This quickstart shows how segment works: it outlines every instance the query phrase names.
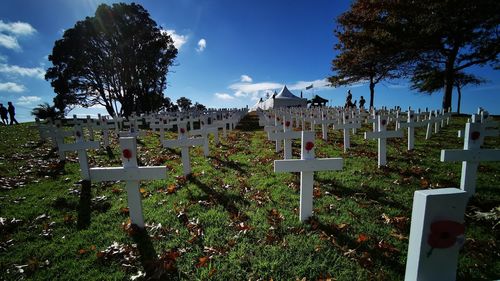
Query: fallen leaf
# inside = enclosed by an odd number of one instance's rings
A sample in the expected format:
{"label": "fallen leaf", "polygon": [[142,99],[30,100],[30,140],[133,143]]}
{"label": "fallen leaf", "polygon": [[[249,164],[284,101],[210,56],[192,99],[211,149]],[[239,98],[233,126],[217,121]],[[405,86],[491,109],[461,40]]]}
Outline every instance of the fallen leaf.
{"label": "fallen leaf", "polygon": [[359,243],[363,243],[369,240],[369,237],[365,234],[362,233],[358,235],[357,242]]}
{"label": "fallen leaf", "polygon": [[208,260],[209,262],[209,257],[205,256],[199,258],[199,262],[194,266],[198,268],[207,266]]}

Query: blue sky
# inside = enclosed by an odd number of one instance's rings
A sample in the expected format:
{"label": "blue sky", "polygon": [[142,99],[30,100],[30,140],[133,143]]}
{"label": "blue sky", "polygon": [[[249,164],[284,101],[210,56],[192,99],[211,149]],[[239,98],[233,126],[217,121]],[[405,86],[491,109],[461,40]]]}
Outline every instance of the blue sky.
{"label": "blue sky", "polygon": [[[269,0],[245,1],[223,0],[202,1],[196,0],[134,1],[144,6],[155,21],[172,35],[179,50],[175,65],[167,76],[168,84],[165,95],[174,100],[182,96],[210,107],[237,107],[252,106],[258,98],[285,85],[297,95],[303,90],[304,96],[309,98],[314,93],[331,100],[333,105],[343,105],[347,89],[351,89],[355,100],[362,95],[368,100],[369,92],[367,85],[361,83],[350,87],[334,88],[326,87],[324,79],[331,74],[330,66],[335,54],[333,47],[336,41],[333,35],[336,17],[349,8],[350,1],[333,1],[327,0],[305,1],[294,0],[288,1]],[[42,1],[4,0],[0,2],[0,102],[14,101],[19,122],[33,120],[29,113],[33,107],[42,102],[51,102],[54,95],[49,83],[42,78],[50,64],[46,57],[51,53],[54,41],[60,38],[64,30],[72,27],[77,21],[93,15],[99,3],[112,3],[117,1],[75,0],[46,0]],[[490,81],[485,85],[463,88],[462,111],[468,113],[474,112],[481,105],[494,114],[500,114],[500,91],[499,72],[488,67],[482,68],[475,67],[468,70]],[[410,91],[406,80],[395,82],[384,82],[376,87],[375,106],[394,106],[438,109],[441,103],[442,92],[429,96]],[[105,111],[99,108],[89,109],[78,108],[71,112],[79,115],[94,114]],[[305,86],[314,84],[313,90],[305,91]],[[451,103],[456,106],[456,95]]]}

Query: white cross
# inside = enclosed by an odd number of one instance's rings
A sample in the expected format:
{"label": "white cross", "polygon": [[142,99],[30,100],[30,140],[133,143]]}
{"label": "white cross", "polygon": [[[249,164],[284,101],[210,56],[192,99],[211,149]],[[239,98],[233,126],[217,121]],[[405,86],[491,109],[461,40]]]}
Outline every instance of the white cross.
{"label": "white cross", "polygon": [[343,123],[335,124],[333,126],[335,130],[343,130],[344,144],[344,151],[345,153],[349,147],[350,149],[350,134],[349,129],[353,129],[362,127],[360,123],[350,123],[349,113],[344,112],[343,115]]}
{"label": "white cross", "polygon": [[424,122],[415,122],[415,115],[413,111],[412,110],[408,110],[407,117],[407,122],[405,123],[400,123],[400,129],[407,128],[408,142],[407,150],[409,151],[413,149],[414,148],[415,128],[424,126],[428,123]]}
{"label": "white cross", "polygon": [[303,222],[312,215],[313,207],[313,181],[314,172],[318,171],[341,170],[343,166],[343,158],[330,158],[316,159],[314,155],[314,132],[304,131],[302,133],[301,159],[274,160],[274,172],[301,172],[300,181],[300,221]]}
{"label": "white cross", "polygon": [[200,129],[198,129],[189,131],[189,135],[192,136],[200,136],[204,140],[203,143],[204,156],[206,157],[209,156],[209,134],[213,134],[215,139],[216,134],[217,136],[218,134],[218,128],[216,127],[210,127],[204,126]]}
{"label": "white cross", "polygon": [[[283,128],[282,124],[281,123],[281,119],[280,117],[276,115],[275,118],[275,123],[274,125],[266,126],[264,128],[264,132],[265,130],[268,134],[268,140],[271,140],[271,136],[270,138],[272,132],[278,132],[282,130]],[[278,153],[281,152],[282,148],[281,141],[276,140],[275,142],[276,150],[274,150]]]}
{"label": "white cross", "polygon": [[191,169],[189,152],[189,148],[193,146],[202,146],[204,142],[204,138],[188,138],[187,136],[188,132],[187,131],[185,122],[179,122],[178,127],[179,134],[177,140],[164,140],[162,143],[164,147],[169,148],[174,148],[181,147],[181,157],[183,168],[183,174],[188,176],[191,172]]}
{"label": "white cross", "polygon": [[73,135],[74,134],[70,131],[66,131],[62,129],[60,123],[56,122],[56,125],[52,127],[48,135],[52,138],[53,142],[53,146],[55,143],[55,146],[58,150],[59,160],[65,160],[65,156],[64,152],[60,149],[64,142],[65,137]]}
{"label": "white cross", "polygon": [[383,117],[379,115],[378,118],[378,127],[379,131],[375,132],[365,132],[365,139],[378,139],[378,167],[386,166],[387,162],[386,158],[387,150],[386,143],[388,138],[403,138],[403,131],[386,131],[387,121],[387,117]]}
{"label": "white cross", "polygon": [[445,188],[441,189],[425,190],[416,191],[414,195],[408,251],[406,266],[405,281],[434,280],[456,280],[456,275],[459,251],[465,241],[464,232],[464,216],[467,203],[469,198],[466,192],[455,188]]}
{"label": "white cross", "polygon": [[94,125],[94,121],[88,114],[86,118],[86,123],[85,123],[87,128],[89,132],[89,138],[92,142],[94,139],[94,131],[93,129]]}
{"label": "white cross", "polygon": [[483,144],[485,136],[485,130],[481,123],[467,123],[465,129],[464,150],[454,149],[441,150],[441,155],[440,159],[442,162],[457,161],[462,161],[462,167],[460,188],[465,191],[471,196],[475,194],[477,174],[477,170],[480,161],[500,161],[500,149],[481,149],[481,145]]}
{"label": "white cross", "polygon": [[170,129],[173,127],[171,123],[166,124],[164,119],[163,117],[159,117],[157,120],[150,123],[150,128],[153,130],[158,130],[159,132],[160,138],[160,142],[163,142],[165,139],[165,131],[166,129]]}
{"label": "white cross", "polygon": [[328,140],[328,125],[337,123],[338,122],[337,118],[332,118],[328,116],[326,112],[322,112],[324,113],[321,113],[321,119],[314,119],[314,123],[317,124],[321,124],[322,128],[322,139],[326,141]]}
{"label": "white cross", "polygon": [[139,167],[137,163],[137,150],[136,139],[132,137],[120,138],[121,156],[123,167],[115,167],[93,168],[90,169],[90,178],[92,182],[111,181],[125,181],[127,190],[129,211],[132,224],[135,224],[139,227],[144,228],[144,221],[142,209],[141,193],[139,189],[141,180],[165,179],[167,170],[165,166],[153,166]]}
{"label": "white cross", "polygon": [[98,115],[98,121],[99,119],[98,123],[97,121],[98,127],[102,132],[103,145],[106,149],[107,148],[110,146],[109,139],[109,129],[114,127],[114,123],[112,124],[108,124],[108,121],[106,117],[99,114]]}
{"label": "white cross", "polygon": [[88,161],[87,153],[87,149],[99,149],[99,142],[95,141],[90,141],[86,142],[83,137],[83,131],[81,125],[75,125],[74,128],[75,143],[60,144],[59,150],[64,152],[69,151],[77,151],[81,174],[83,180],[90,180]]}
{"label": "white cross", "polygon": [[301,138],[302,134],[301,132],[291,130],[291,121],[285,120],[284,119],[283,131],[269,132],[269,139],[278,142],[284,141],[284,159],[292,159],[292,140]]}

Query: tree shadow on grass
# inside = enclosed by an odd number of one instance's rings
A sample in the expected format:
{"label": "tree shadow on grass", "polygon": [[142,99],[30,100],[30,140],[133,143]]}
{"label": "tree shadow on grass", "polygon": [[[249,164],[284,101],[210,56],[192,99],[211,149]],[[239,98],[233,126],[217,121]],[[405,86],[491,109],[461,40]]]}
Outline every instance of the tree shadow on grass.
{"label": "tree shadow on grass", "polygon": [[237,206],[234,202],[238,202],[245,205],[249,205],[249,202],[242,197],[238,195],[231,195],[222,193],[215,190],[204,183],[200,182],[199,180],[192,176],[188,176],[188,180],[193,183],[199,188],[207,195],[215,200],[217,204],[223,206],[226,211],[231,214],[237,214],[241,213]]}
{"label": "tree shadow on grass", "polygon": [[[316,217],[311,217],[306,223],[314,230],[322,232],[332,238],[336,246],[339,250],[344,251],[344,255],[353,250],[352,255],[355,255],[357,262],[368,270],[372,270],[373,263],[377,262],[386,267],[393,271],[399,275],[404,277],[405,269],[405,265],[400,264],[399,251],[387,247],[386,244],[381,244],[378,240],[373,238],[367,242],[354,240],[346,234],[334,224],[327,225]],[[375,246],[370,245],[370,243],[375,243]],[[378,245],[384,245],[381,247]]]}
{"label": "tree shadow on grass", "polygon": [[[209,159],[211,159],[215,160],[219,162],[225,167],[227,167],[236,171],[244,175],[246,175],[248,174],[247,169],[247,164],[236,162],[232,160],[224,160],[216,156],[209,156]],[[246,168],[241,168],[244,167]]]}
{"label": "tree shadow on grass", "polygon": [[327,191],[341,198],[355,197],[359,197],[361,195],[366,199],[378,202],[383,206],[389,206],[396,209],[405,210],[411,209],[411,203],[407,206],[394,201],[388,199],[386,194],[375,188],[367,187],[361,188],[357,188],[347,187],[337,182],[327,180],[323,179],[315,179],[323,186],[331,186],[331,188],[326,188]]}

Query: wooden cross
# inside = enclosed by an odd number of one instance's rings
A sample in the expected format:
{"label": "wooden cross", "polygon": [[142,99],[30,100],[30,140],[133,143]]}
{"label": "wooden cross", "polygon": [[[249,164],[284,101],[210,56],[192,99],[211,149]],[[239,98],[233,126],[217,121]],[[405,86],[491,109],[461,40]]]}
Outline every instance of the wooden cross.
{"label": "wooden cross", "polygon": [[405,281],[442,280],[456,280],[456,275],[459,252],[465,241],[465,237],[464,216],[468,199],[467,193],[461,190],[454,188],[442,188],[444,189],[422,190],[416,191],[414,195],[408,251],[406,266]]}
{"label": "wooden cross", "polygon": [[83,180],[90,180],[88,161],[87,153],[87,149],[99,149],[99,142],[95,141],[85,141],[83,137],[83,131],[81,125],[75,125],[74,128],[75,143],[60,144],[59,150],[64,152],[69,151],[77,151],[81,174]]}
{"label": "wooden cross", "polygon": [[378,132],[365,132],[364,139],[378,139],[378,167],[386,166],[387,162],[386,158],[387,150],[387,138],[403,138],[403,131],[386,131],[387,121],[387,117],[378,115]]}
{"label": "wooden cross", "polygon": [[176,148],[181,147],[181,157],[183,168],[183,173],[185,176],[191,174],[191,169],[189,152],[189,148],[193,146],[202,146],[204,142],[204,138],[187,138],[188,133],[186,127],[186,122],[179,122],[178,125],[178,130],[179,132],[177,140],[164,140],[162,143],[164,147],[169,148]]}
{"label": "wooden cross", "polygon": [[141,228],[145,228],[142,207],[141,194],[139,189],[141,180],[165,179],[167,170],[165,166],[153,166],[139,167],[137,163],[137,148],[136,139],[132,137],[126,137],[124,138],[120,138],[121,157],[123,167],[114,167],[92,168],[90,170],[90,178],[92,182],[113,181],[125,181],[126,185],[128,200],[128,204],[131,222]]}
{"label": "wooden cross", "polygon": [[472,197],[475,193],[478,166],[480,161],[500,161],[500,149],[481,149],[481,145],[483,144],[485,136],[485,130],[481,123],[466,123],[465,131],[464,150],[454,149],[441,150],[441,156],[440,158],[441,162],[447,162],[462,161],[462,167],[460,188],[465,191]]}
{"label": "wooden cross", "polygon": [[313,208],[313,181],[314,172],[318,171],[341,170],[343,166],[343,158],[330,158],[316,159],[314,152],[314,132],[304,131],[302,133],[301,159],[274,160],[274,172],[300,172],[300,212],[299,217],[301,222],[303,222],[312,216]]}

